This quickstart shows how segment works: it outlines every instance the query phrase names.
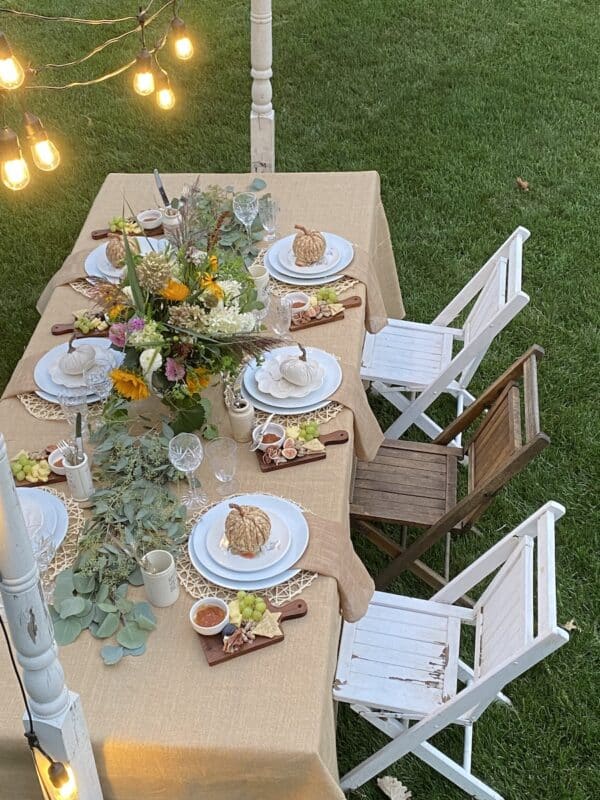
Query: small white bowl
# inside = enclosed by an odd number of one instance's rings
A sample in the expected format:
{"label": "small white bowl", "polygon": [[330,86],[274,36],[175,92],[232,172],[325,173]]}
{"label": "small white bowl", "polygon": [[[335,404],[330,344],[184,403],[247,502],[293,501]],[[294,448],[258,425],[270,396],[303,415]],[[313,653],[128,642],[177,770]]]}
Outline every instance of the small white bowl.
{"label": "small white bowl", "polygon": [[[253,443],[258,445],[258,449],[264,452],[269,447],[281,447],[285,439],[285,429],[282,425],[275,423],[269,423],[263,431],[264,424],[260,424],[253,429],[252,435]],[[266,443],[259,442],[259,436],[261,437],[269,433],[275,434],[279,437],[277,441]]]}
{"label": "small white bowl", "polygon": [[[208,597],[195,602],[191,608],[189,614],[190,623],[196,632],[202,635],[208,636],[220,633],[229,621],[229,611],[227,603],[222,599],[215,597]],[[201,626],[196,623],[194,617],[199,608],[208,605],[214,605],[224,610],[225,616],[222,622],[214,626],[206,627]]]}
{"label": "small white bowl", "polygon": [[61,476],[65,476],[66,470],[64,466],[58,466],[57,462],[63,460],[63,457],[58,447],[47,456],[48,463],[52,472]]}
{"label": "small white bowl", "polygon": [[[284,298],[289,301],[292,307],[292,315],[302,313],[310,308],[310,296],[303,292],[297,291],[295,292],[287,293]],[[302,303],[301,306],[294,307],[294,303]]]}
{"label": "small white bowl", "polygon": [[136,217],[144,230],[149,231],[154,230],[160,226],[162,222],[162,212],[157,209],[149,209],[139,213]]}

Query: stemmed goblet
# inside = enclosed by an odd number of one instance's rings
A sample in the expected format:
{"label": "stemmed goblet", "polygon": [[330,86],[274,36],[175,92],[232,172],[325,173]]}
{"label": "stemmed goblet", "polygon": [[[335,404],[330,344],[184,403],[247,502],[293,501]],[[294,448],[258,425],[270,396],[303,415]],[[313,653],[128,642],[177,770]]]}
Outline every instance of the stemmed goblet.
{"label": "stemmed goblet", "polygon": [[236,217],[245,227],[250,244],[252,241],[251,227],[258,213],[258,201],[256,195],[251,192],[242,192],[235,195],[233,201],[233,210]]}
{"label": "stemmed goblet", "polygon": [[189,492],[183,496],[182,503],[190,510],[195,510],[207,504],[208,500],[207,495],[202,490],[195,477],[195,472],[203,461],[204,451],[199,437],[191,433],[180,433],[172,438],[169,443],[169,459],[171,464],[180,471],[185,473],[189,483]]}

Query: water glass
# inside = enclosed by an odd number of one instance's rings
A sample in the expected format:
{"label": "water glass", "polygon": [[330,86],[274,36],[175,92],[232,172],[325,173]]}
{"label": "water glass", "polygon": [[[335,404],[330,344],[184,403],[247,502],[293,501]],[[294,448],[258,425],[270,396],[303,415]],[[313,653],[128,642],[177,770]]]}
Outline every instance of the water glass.
{"label": "water glass", "polygon": [[113,382],[110,373],[114,367],[114,362],[110,355],[97,353],[94,363],[88,368],[84,370],[84,378],[88,392],[97,395],[103,403],[108,398],[113,386]]}
{"label": "water glass", "polygon": [[276,221],[278,209],[278,205],[271,195],[267,194],[260,199],[258,204],[259,210],[259,216],[262,226],[266,233],[264,241],[273,241],[276,237]]}
{"label": "water glass", "polygon": [[289,337],[290,328],[292,317],[292,303],[290,299],[286,297],[273,297],[270,306],[270,317],[271,327],[274,332],[280,336]]}
{"label": "water glass", "polygon": [[219,437],[207,443],[206,450],[208,461],[218,482],[217,487],[217,493],[221,496],[225,496],[233,494],[237,492],[237,486],[235,482],[235,475],[237,463],[237,444],[232,438],[224,437]]}
{"label": "water glass", "polygon": [[258,201],[256,195],[251,192],[243,192],[235,195],[233,201],[233,210],[236,217],[245,227],[249,242],[252,238],[251,227],[258,213]]}
{"label": "water glass", "polygon": [[195,477],[195,472],[203,461],[204,451],[199,437],[191,433],[182,433],[173,437],[169,443],[169,459],[171,464],[180,471],[185,473],[189,483],[189,491],[182,499],[183,504],[190,510],[195,510],[207,504],[208,500],[207,495],[202,490]]}

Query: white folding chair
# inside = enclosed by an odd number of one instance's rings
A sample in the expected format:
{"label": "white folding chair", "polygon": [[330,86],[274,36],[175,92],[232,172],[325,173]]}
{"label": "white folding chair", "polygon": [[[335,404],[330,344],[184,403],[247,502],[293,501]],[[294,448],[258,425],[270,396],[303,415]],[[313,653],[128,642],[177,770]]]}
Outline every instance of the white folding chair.
{"label": "white folding chair", "polygon": [[[333,695],[335,700],[349,703],[354,710],[393,740],[344,776],[341,781],[342,790],[355,789],[410,752],[420,758],[473,797],[483,800],[502,800],[501,795],[471,774],[472,726],[505,685],[567,642],[568,634],[557,626],[554,533],[555,523],[565,512],[559,503],[548,502],[438,592],[430,601],[376,592],[366,614],[358,623],[344,623]],[[441,730],[454,723],[464,726],[463,764],[458,764],[427,741]],[[473,669],[459,659],[462,625],[473,626],[475,641]],[[493,572],[497,573],[472,609],[456,605],[457,600]],[[461,690],[456,689],[459,680],[467,685]]]}
{"label": "white folding chair", "polygon": [[[457,398],[457,417],[474,399],[467,387],[494,339],[529,301],[529,297],[521,290],[522,276],[522,248],[531,233],[519,226],[470,281],[430,324],[389,319],[387,326],[379,333],[366,335],[361,364],[361,379],[371,382],[371,389],[385,397],[402,413],[385,432],[386,438],[399,438],[413,423],[434,439],[442,430],[425,412],[441,393],[448,392]],[[462,328],[449,327],[473,301]],[[462,342],[462,348],[453,356],[454,341]],[[454,444],[460,447],[460,436]]]}

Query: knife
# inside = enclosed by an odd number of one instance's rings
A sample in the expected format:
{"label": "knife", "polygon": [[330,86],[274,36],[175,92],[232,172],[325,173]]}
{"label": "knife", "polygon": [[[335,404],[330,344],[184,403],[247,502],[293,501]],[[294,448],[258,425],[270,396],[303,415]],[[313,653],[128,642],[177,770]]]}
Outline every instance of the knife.
{"label": "knife", "polygon": [[170,202],[163,185],[159,171],[155,168],[153,171],[154,176],[157,187],[165,206],[169,206]]}

